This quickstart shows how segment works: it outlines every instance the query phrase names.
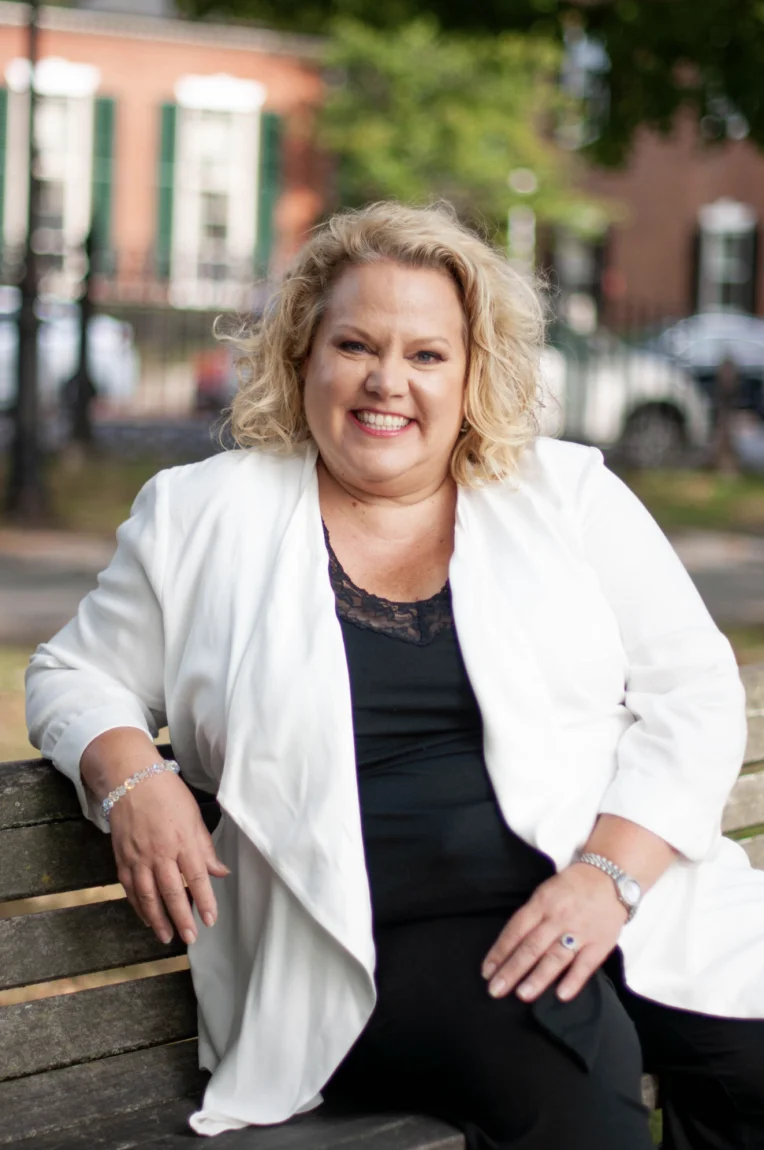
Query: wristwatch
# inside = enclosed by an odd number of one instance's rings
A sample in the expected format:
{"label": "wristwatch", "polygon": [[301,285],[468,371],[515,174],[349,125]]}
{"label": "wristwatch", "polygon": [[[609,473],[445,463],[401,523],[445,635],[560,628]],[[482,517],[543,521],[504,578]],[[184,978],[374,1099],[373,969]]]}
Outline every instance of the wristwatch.
{"label": "wristwatch", "polygon": [[576,861],[591,865],[599,869],[613,879],[618,899],[629,910],[627,922],[631,921],[636,913],[642,898],[642,892],[639,882],[620,868],[615,863],[603,856],[595,853],[585,852],[576,854]]}

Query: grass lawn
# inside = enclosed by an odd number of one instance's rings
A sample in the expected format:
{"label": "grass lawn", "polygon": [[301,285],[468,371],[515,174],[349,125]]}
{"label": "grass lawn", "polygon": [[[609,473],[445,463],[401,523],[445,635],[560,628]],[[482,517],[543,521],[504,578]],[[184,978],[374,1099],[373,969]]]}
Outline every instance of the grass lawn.
{"label": "grass lawn", "polygon": [[730,531],[764,535],[764,475],[726,476],[704,471],[661,470],[623,473],[622,477],[651,512],[664,530],[668,532],[689,528]]}
{"label": "grass lawn", "polygon": [[150,459],[133,461],[116,460],[106,457],[95,457],[78,466],[61,459],[49,460],[46,465],[46,477],[51,506],[51,526],[65,530],[112,537],[118,525],[128,517],[133,500],[144,483],[164,465]]}
{"label": "grass lawn", "polygon": [[40,754],[28,742],[24,717],[24,675],[30,652],[27,648],[15,646],[0,645],[0,761],[11,761],[24,758],[36,757]]}

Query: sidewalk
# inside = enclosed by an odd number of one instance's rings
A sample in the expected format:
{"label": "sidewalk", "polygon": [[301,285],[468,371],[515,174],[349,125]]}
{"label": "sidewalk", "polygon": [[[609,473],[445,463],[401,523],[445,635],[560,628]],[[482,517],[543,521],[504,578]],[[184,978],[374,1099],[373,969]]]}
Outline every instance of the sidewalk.
{"label": "sidewalk", "polygon": [[[0,528],[0,643],[33,646],[51,636],[74,614],[81,598],[96,585],[96,574],[107,565],[113,553],[114,543],[102,538],[59,532],[31,532]],[[693,530],[679,533],[671,540],[693,579],[719,626],[764,625],[764,539],[728,533]]]}
{"label": "sidewalk", "polygon": [[6,528],[0,530],[0,643],[33,647],[56,632],[75,612],[82,597],[95,586],[97,573],[107,565],[114,551],[114,543],[100,538],[53,531],[32,532]]}
{"label": "sidewalk", "polygon": [[717,624],[723,629],[730,626],[764,625],[764,538],[736,534],[698,530],[687,530],[672,537],[671,542],[694,581]]}

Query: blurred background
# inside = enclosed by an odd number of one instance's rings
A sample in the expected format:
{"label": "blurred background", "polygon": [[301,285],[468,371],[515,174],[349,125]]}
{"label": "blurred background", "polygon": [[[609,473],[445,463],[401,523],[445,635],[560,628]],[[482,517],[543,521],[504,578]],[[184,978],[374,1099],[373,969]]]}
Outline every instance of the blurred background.
{"label": "blurred background", "polygon": [[742,662],[764,661],[764,264],[759,255],[764,203],[764,7],[749,0],[431,0],[178,0],[85,0],[46,4],[0,3],[0,759],[31,755],[23,722],[23,673],[30,651],[68,619],[113,552],[114,532],[141,484],[160,466],[201,458],[220,448],[212,433],[236,386],[233,356],[211,334],[216,316],[256,317],[309,229],[335,208],[392,196],[419,203],[442,197],[509,255],[520,272],[542,276],[551,320],[543,366],[544,430],[600,447],[664,526]]}

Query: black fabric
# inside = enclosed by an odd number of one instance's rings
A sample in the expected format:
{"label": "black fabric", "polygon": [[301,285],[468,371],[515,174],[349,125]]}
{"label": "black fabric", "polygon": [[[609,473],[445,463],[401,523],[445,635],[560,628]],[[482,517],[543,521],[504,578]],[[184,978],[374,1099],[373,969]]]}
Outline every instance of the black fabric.
{"label": "black fabric", "polygon": [[664,1129],[663,1150],[764,1150],[764,1021],[719,1018],[664,1006],[633,994],[624,984],[618,951],[571,1003],[561,1003],[551,989],[529,1006],[514,996],[492,1000],[480,975],[481,960],[506,920],[498,913],[408,922],[376,930],[378,1003],[365,1030],[322,1092],[329,1106],[410,1109],[445,1119],[464,1131],[468,1150],[628,1150],[651,1147],[639,1094],[641,1068],[659,1075]]}
{"label": "black fabric", "polygon": [[329,558],[330,578],[335,595],[338,614],[358,627],[381,632],[409,643],[428,644],[439,632],[452,628],[452,617],[450,590],[448,581],[437,594],[427,599],[410,602],[392,601],[372,594],[358,587],[345,572],[332,548],[328,532],[324,524],[324,532]]}
{"label": "black fabric", "polygon": [[329,572],[343,633],[351,688],[360,806],[374,920],[377,926],[428,917],[519,907],[540,882],[554,874],[552,861],[529,846],[508,828],[499,810],[484,761],[482,718],[458,647],[448,583],[432,598],[412,603],[395,603],[365,592],[348,577],[333,550],[325,527]]}
{"label": "black fabric", "polygon": [[[377,1006],[366,1029],[324,1089],[324,1098],[331,1107],[347,1105],[377,1109],[408,1109],[440,1117],[464,1131],[468,1150],[652,1150],[647,1114],[640,1097],[641,1058],[637,1035],[608,978],[599,973],[572,1003],[561,1003],[551,990],[531,1007],[513,995],[495,1001],[488,995],[480,971],[481,960],[507,919],[497,913],[443,918],[384,927],[377,931]],[[582,1034],[587,1038],[587,1060],[583,1060],[578,1046]]]}
{"label": "black fabric", "polygon": [[624,985],[620,953],[616,952],[605,966],[616,985],[621,1001],[636,1026],[642,1048],[645,1069],[657,1075],[660,1083],[660,1104],[663,1114],[663,1150],[764,1150],[764,1021],[755,1019],[729,1019],[669,1007],[636,995]]}
{"label": "black fabric", "polygon": [[413,645],[341,620],[351,681],[361,817],[375,923],[380,925],[420,918],[519,907],[536,886],[554,873],[553,862],[511,832],[500,814],[484,761],[482,722],[452,627],[441,631],[426,645]]}

